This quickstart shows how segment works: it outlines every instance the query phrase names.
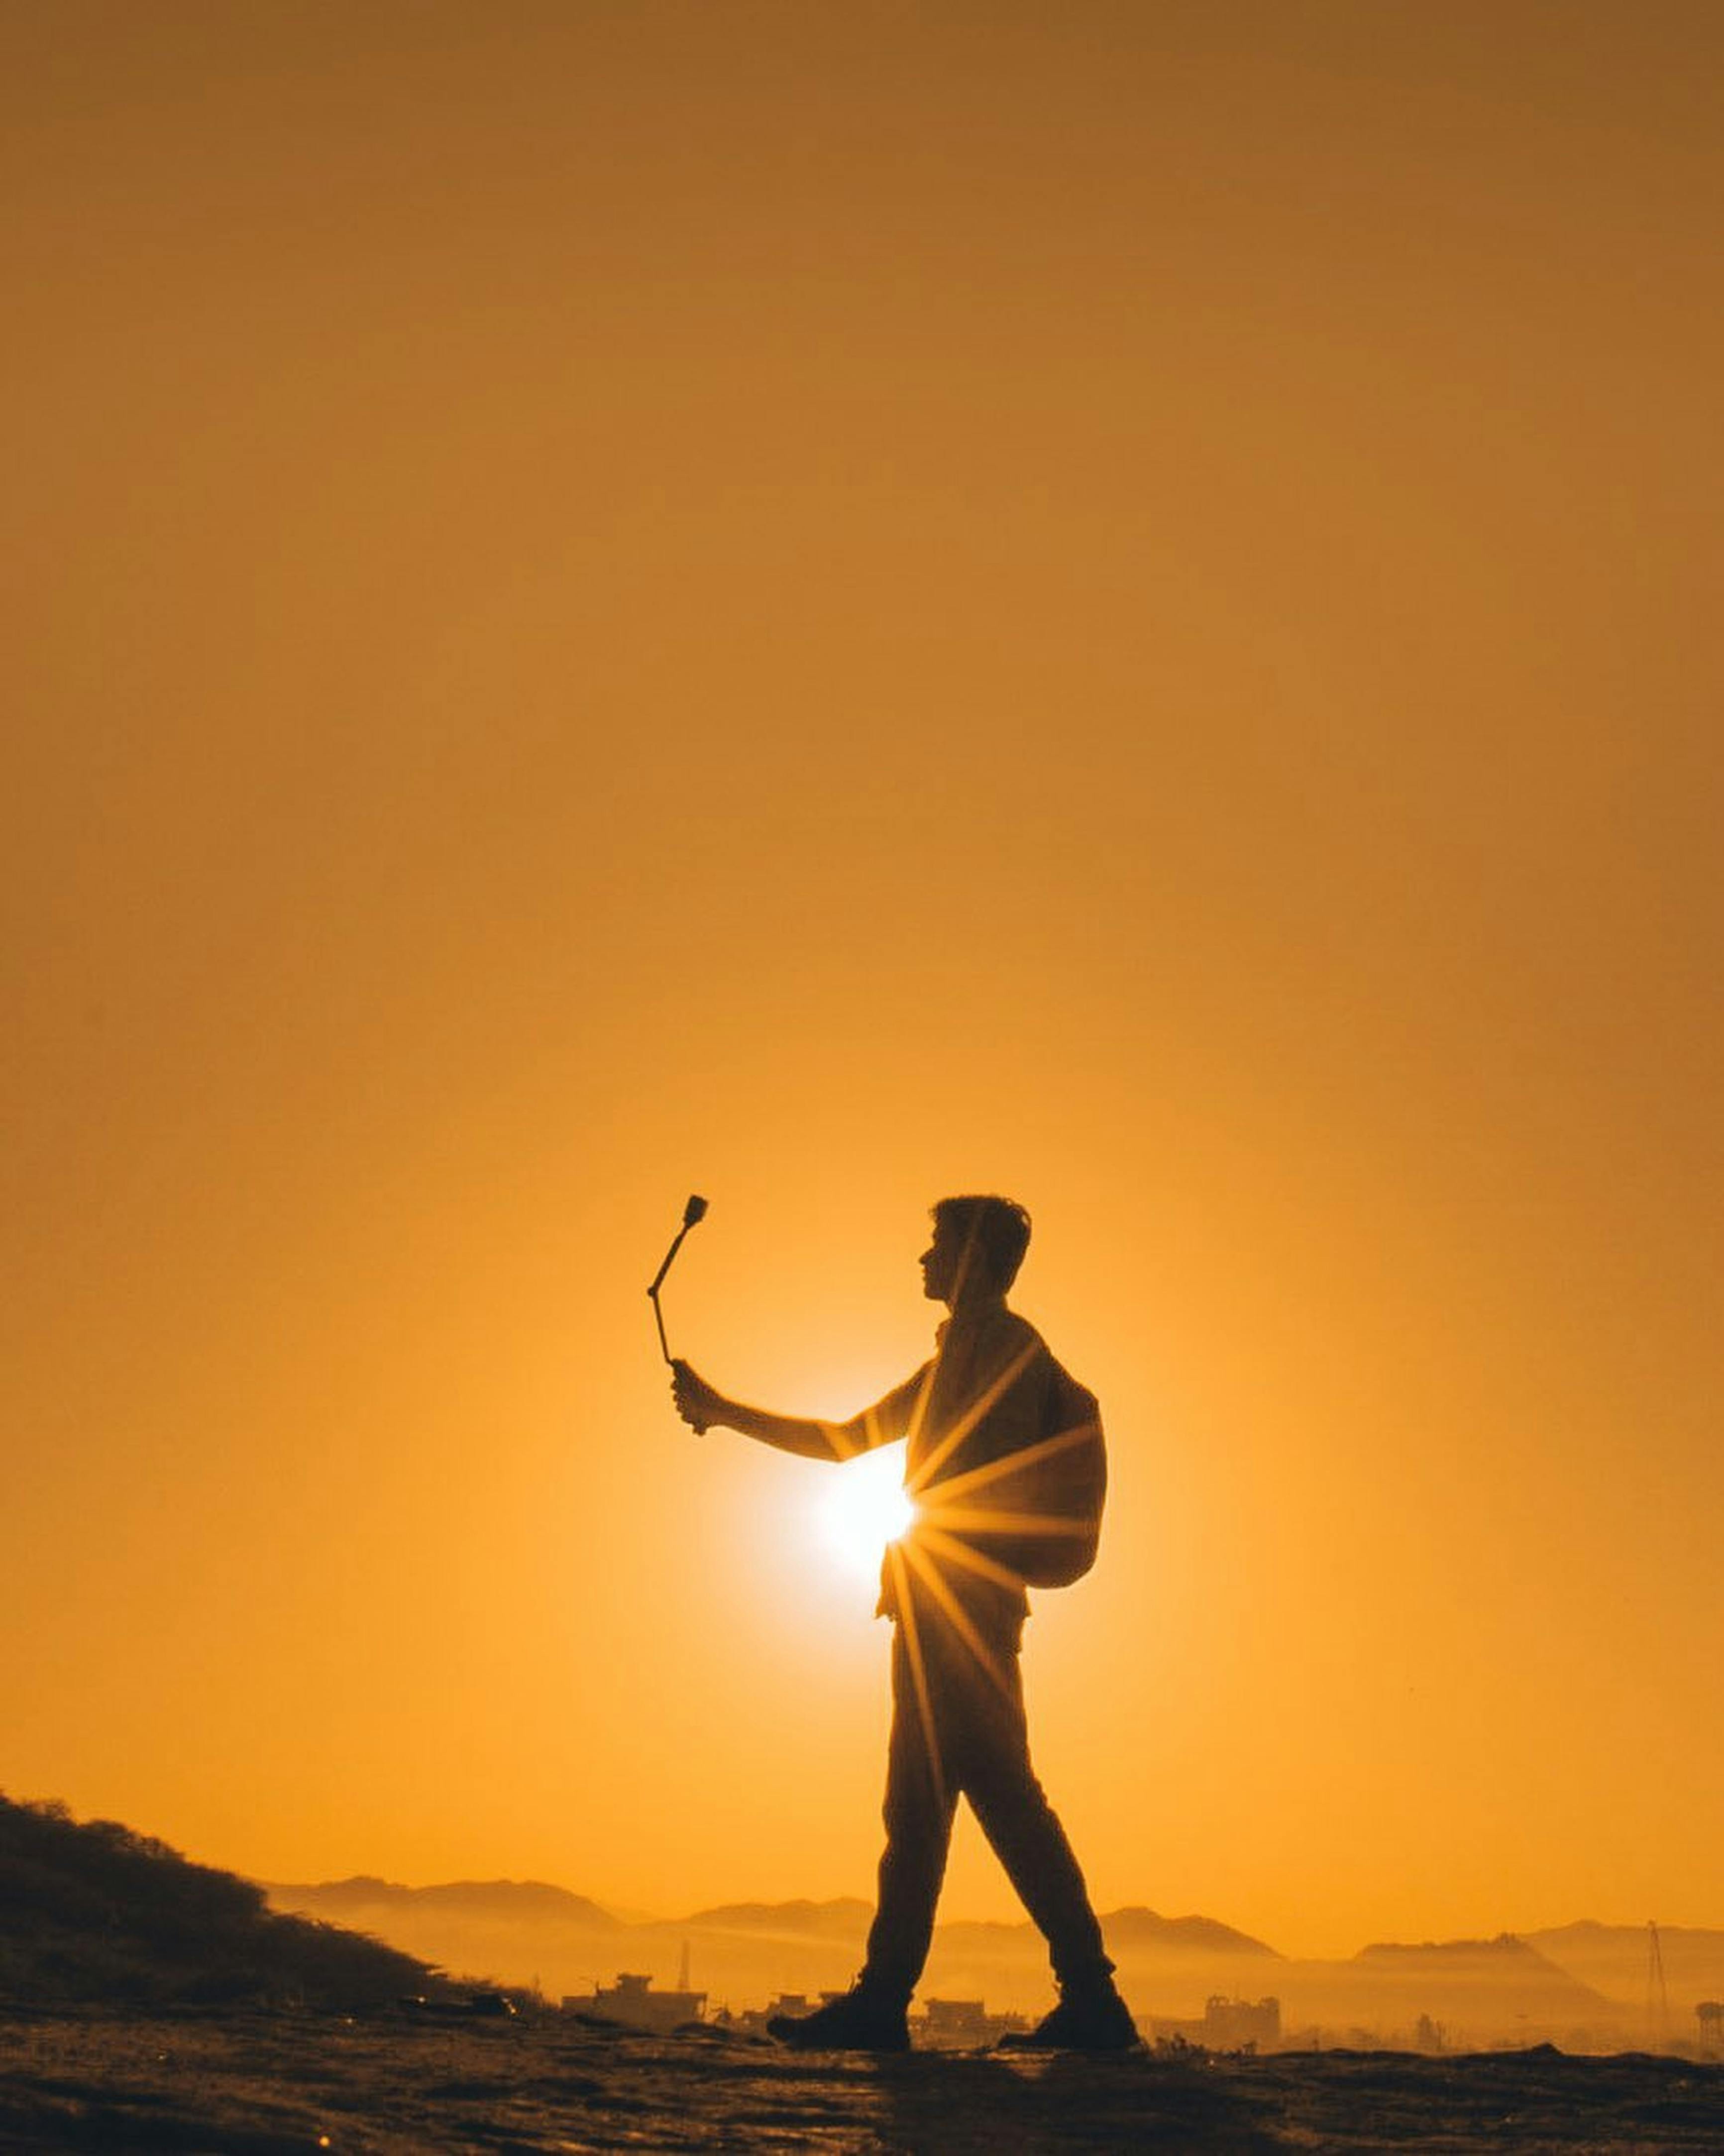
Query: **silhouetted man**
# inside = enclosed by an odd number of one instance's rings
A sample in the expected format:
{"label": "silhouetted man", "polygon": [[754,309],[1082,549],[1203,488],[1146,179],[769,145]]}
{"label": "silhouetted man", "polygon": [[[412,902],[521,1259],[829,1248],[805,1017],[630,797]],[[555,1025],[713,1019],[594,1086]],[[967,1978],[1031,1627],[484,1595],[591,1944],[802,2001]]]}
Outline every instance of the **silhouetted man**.
{"label": "silhouetted man", "polygon": [[805,2016],[778,2016],[769,2026],[782,2041],[800,2047],[890,2051],[908,2048],[907,2008],[928,1953],[957,1797],[964,1794],[1026,1907],[1048,1940],[1061,2000],[1028,2041],[1044,2048],[1121,2049],[1137,2041],[1072,1850],[1030,1767],[1019,1659],[1034,1535],[1065,1530],[1000,1504],[1018,1456],[1058,1455],[1073,1399],[1085,1404],[1100,1461],[1093,1400],[1063,1372],[1034,1330],[1005,1304],[1029,1240],[1029,1216],[1011,1200],[991,1196],[945,1199],[933,1209],[934,1237],[921,1260],[925,1295],[949,1306],[932,1359],[872,1408],[840,1424],[775,1414],[724,1398],[682,1362],[673,1366],[677,1410],[697,1430],[719,1424],[794,1455],[833,1461],[907,1436],[906,1486],[918,1507],[916,1522],[885,1553],[879,1613],[893,1620],[893,1704],[878,1902],[862,1972],[850,1992]]}

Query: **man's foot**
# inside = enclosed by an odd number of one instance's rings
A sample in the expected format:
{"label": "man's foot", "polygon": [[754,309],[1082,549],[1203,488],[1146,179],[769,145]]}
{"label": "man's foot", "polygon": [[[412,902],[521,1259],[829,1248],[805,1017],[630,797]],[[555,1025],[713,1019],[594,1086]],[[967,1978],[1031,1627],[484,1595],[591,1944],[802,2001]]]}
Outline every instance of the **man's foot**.
{"label": "man's foot", "polygon": [[1003,2037],[1001,2049],[1069,2050],[1092,2052],[1125,2051],[1137,2046],[1142,2041],[1128,2010],[1118,1993],[1111,1988],[1104,1992],[1065,1997],[1033,2031]]}
{"label": "man's foot", "polygon": [[775,2015],[767,2023],[769,2034],[792,2049],[903,2052],[911,2048],[905,2006],[884,2004],[857,1989],[804,2015]]}

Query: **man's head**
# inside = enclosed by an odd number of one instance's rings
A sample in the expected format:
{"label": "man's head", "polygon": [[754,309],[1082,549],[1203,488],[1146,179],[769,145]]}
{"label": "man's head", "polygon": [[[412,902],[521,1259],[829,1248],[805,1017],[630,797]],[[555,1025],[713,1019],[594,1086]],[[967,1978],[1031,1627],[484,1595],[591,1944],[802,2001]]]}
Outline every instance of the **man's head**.
{"label": "man's head", "polygon": [[942,1199],[931,1209],[934,1238],[921,1260],[925,1296],[953,1306],[963,1297],[1003,1293],[1011,1286],[1023,1260],[1031,1233],[1030,1216],[1020,1204],[995,1195],[967,1195]]}

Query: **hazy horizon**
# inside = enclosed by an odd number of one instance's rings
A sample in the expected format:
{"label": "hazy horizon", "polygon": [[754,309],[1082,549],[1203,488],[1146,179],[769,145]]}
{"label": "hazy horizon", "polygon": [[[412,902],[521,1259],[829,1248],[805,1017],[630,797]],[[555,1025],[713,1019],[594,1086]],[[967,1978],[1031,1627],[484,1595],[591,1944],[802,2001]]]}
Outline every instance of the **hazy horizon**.
{"label": "hazy horizon", "polygon": [[[644,1290],[691,1191],[712,1204],[666,1288],[670,1340],[720,1387],[796,1414],[846,1415],[921,1362],[936,1317],[916,1276],[930,1202],[954,1189],[1008,1192],[1036,1222],[1015,1302],[1103,1404],[1113,1481],[1097,1569],[1035,1604],[1024,1657],[1034,1759],[1101,1907],[1205,1911],[1295,1951],[1724,1909],[1721,1397],[1723,685],[1716,593],[1724,11],[1682,0],[1480,0],[805,5],[786,0],[372,0],[372,5],[0,4],[13,783],[7,788],[1,1559],[11,1614],[0,1774],[254,1878],[565,1876],[638,1908],[870,1893],[879,1848],[889,1644],[835,1473],[676,1421]],[[966,1815],[942,1913],[1013,1922],[1016,1902]]]}
{"label": "hazy horizon", "polygon": [[[1145,1919],[1143,1911],[1102,1912],[1121,1987],[1138,2016],[1196,2017],[1205,1999],[1275,1997],[1291,2041],[1372,2032],[1377,2040],[1408,2041],[1422,2015],[1443,2044],[1552,2039],[1567,2049],[1613,2050],[1636,2038],[1657,2047],[1695,2038],[1697,2009],[1724,1987],[1724,1930],[1660,1926],[1663,1983],[1653,2000],[1645,1928],[1582,1922],[1525,1934],[1445,1941],[1371,1941],[1340,1957],[1301,1956],[1207,1919]],[[437,1964],[579,1998],[627,1967],[670,1987],[690,1968],[695,1987],[731,2007],[758,2006],[781,1991],[815,1992],[847,1981],[870,1918],[869,1902],[731,1905],[616,1922],[583,1897],[567,1912],[540,1882],[457,1882],[409,1889],[371,1878],[318,1887],[271,1885],[273,1906],[369,1932]],[[1052,1988],[1045,1948],[1033,1924],[973,1923],[954,1915],[936,1925],[923,1996],[977,1998],[1020,2012],[1037,2012]]]}
{"label": "hazy horizon", "polygon": [[[793,1892],[767,1898],[716,1893],[692,1906],[646,1909],[575,1878],[554,1879],[511,1873],[452,1875],[417,1881],[362,1867],[338,1876],[293,1880],[242,1873],[270,1893],[367,1886],[415,1894],[442,1889],[503,1887],[546,1888],[592,1905],[624,1927],[668,1926],[742,1908],[768,1911],[803,1907],[822,1911],[842,1905],[865,1911],[872,1906],[871,1878],[849,1892],[819,1897]],[[1476,1933],[1445,1935],[1442,1939],[1395,1938],[1382,1932],[1360,1940],[1353,1953],[1378,1944],[1420,1946],[1491,1942],[1504,1937],[1523,1938],[1588,1927],[1644,1934],[1654,1922],[1661,1933],[1715,1933],[1724,1939],[1724,1925],[1668,1913],[1654,1918],[1605,1917],[1588,1910],[1552,1922],[1526,1925],[1501,1922]],[[1101,1908],[1102,1917],[1142,1912],[1175,1925],[1193,1921],[1221,1926],[1285,1960],[1331,1958],[1298,1953],[1240,1918],[1208,1908],[1167,1909],[1138,1896]],[[942,1901],[938,1919],[941,1927],[1034,1927],[1020,1907],[1003,1917],[967,1911]],[[182,1851],[193,1863],[213,1861],[194,1851]],[[121,1822],[133,1831],[148,1835],[149,1828],[136,1822]],[[38,1798],[23,1800],[35,1803],[60,1801]]]}
{"label": "hazy horizon", "polygon": [[[268,1878],[260,1874],[246,1874],[267,1890],[340,1887],[362,1882],[415,1893],[445,1887],[526,1887],[551,1888],[591,1903],[625,1925],[668,1925],[726,1910],[807,1907],[822,1909],[842,1903],[872,1907],[874,1883],[871,1876],[850,1890],[820,1896],[792,1891],[763,1897],[717,1892],[694,1904],[647,1909],[577,1878],[556,1879],[514,1873],[449,1875],[414,1880],[363,1869],[316,1879]],[[1677,1913],[1614,1917],[1587,1910],[1534,1923],[1498,1922],[1476,1932],[1414,1938],[1379,1931],[1361,1938],[1352,1953],[1376,1944],[1422,1945],[1489,1942],[1505,1936],[1523,1938],[1588,1925],[1644,1934],[1653,1922],[1663,1932],[1724,1933],[1724,1921]],[[1204,1907],[1174,1909],[1159,1906],[1147,1897],[1128,1895],[1117,1902],[1098,1906],[1102,1917],[1142,1910],[1171,1922],[1196,1919],[1224,1926],[1287,1958],[1329,1958],[1328,1955],[1301,1956],[1239,1915]],[[942,1925],[1031,1925],[1021,1907],[1010,1903],[1004,1914],[983,1914],[957,1907],[947,1895],[942,1899],[938,1922]]]}

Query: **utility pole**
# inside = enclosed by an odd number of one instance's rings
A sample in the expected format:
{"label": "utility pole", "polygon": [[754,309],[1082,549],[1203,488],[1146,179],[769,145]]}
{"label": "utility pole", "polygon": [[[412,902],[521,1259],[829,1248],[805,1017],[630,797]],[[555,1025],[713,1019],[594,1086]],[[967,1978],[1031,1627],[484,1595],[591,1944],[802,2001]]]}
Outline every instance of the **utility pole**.
{"label": "utility pole", "polygon": [[1669,2004],[1659,1928],[1655,1921],[1648,1922],[1649,1941],[1646,1989],[1646,2017],[1651,2046],[1655,2050],[1665,2047],[1669,2041]]}

